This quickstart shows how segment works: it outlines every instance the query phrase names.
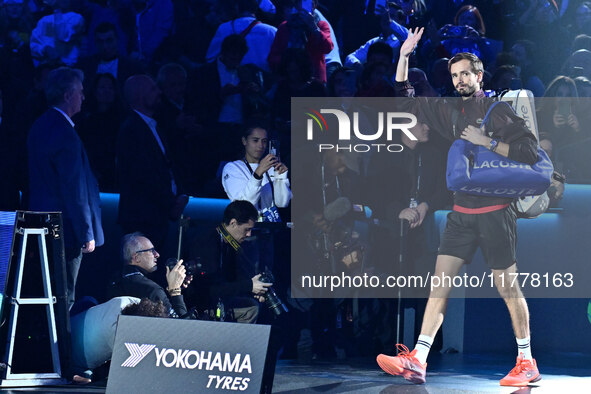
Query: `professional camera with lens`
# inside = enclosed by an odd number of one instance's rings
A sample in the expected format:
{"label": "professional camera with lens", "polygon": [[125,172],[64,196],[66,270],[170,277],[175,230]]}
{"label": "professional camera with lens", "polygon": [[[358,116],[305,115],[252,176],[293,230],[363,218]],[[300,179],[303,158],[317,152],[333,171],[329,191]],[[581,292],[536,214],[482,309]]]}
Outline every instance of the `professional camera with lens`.
{"label": "professional camera with lens", "polygon": [[[270,310],[275,314],[273,315],[280,316],[283,312],[287,313],[289,311],[287,307],[281,300],[276,293],[274,288],[272,286],[267,288],[267,292],[265,295],[265,303]],[[259,281],[266,283],[274,283],[274,278],[272,274],[269,270],[265,270],[267,271],[262,272]]]}

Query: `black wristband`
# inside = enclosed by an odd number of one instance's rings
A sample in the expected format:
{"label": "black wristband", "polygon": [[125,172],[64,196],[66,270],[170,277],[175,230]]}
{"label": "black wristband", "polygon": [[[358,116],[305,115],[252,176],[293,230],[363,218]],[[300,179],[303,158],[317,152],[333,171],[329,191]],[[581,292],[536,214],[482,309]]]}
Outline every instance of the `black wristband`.
{"label": "black wristband", "polygon": [[253,177],[258,180],[262,180],[263,178],[262,174],[260,177],[256,172],[253,172]]}

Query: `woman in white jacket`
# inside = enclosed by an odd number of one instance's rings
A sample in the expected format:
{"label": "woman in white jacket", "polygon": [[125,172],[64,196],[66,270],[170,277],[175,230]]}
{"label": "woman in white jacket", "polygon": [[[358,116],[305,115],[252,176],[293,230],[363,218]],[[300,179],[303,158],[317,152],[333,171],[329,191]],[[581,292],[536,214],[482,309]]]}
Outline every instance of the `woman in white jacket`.
{"label": "woman in white jacket", "polygon": [[222,181],[224,189],[230,200],[246,200],[250,202],[259,210],[259,221],[270,222],[280,222],[281,220],[276,207],[287,207],[292,197],[289,181],[287,177],[288,168],[275,155],[270,153],[266,154],[268,143],[268,135],[266,130],[260,126],[248,127],[241,143],[245,146],[245,154],[243,158],[226,164],[223,170]]}

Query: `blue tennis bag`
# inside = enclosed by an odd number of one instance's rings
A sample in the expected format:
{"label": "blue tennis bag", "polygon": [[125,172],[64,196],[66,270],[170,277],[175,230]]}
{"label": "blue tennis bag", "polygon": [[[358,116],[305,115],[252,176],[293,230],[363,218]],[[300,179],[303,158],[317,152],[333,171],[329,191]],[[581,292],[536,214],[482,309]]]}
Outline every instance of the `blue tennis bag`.
{"label": "blue tennis bag", "polygon": [[527,196],[534,196],[543,194],[551,184],[551,177],[553,173],[553,166],[546,152],[538,147],[538,160],[533,166],[508,159],[484,147],[475,145],[463,139],[458,139],[452,145],[448,154],[446,179],[449,190],[477,195],[517,198]]}

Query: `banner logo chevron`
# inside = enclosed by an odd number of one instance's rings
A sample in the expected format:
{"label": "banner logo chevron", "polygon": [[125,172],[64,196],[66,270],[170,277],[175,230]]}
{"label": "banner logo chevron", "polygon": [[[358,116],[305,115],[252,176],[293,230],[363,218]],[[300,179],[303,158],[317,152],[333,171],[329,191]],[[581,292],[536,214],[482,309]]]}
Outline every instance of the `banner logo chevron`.
{"label": "banner logo chevron", "polygon": [[141,346],[136,343],[124,343],[126,347],[130,354],[130,356],[120,365],[123,367],[128,367],[132,368],[139,364],[143,358],[144,358],[154,349],[156,345],[148,344],[142,344]]}

